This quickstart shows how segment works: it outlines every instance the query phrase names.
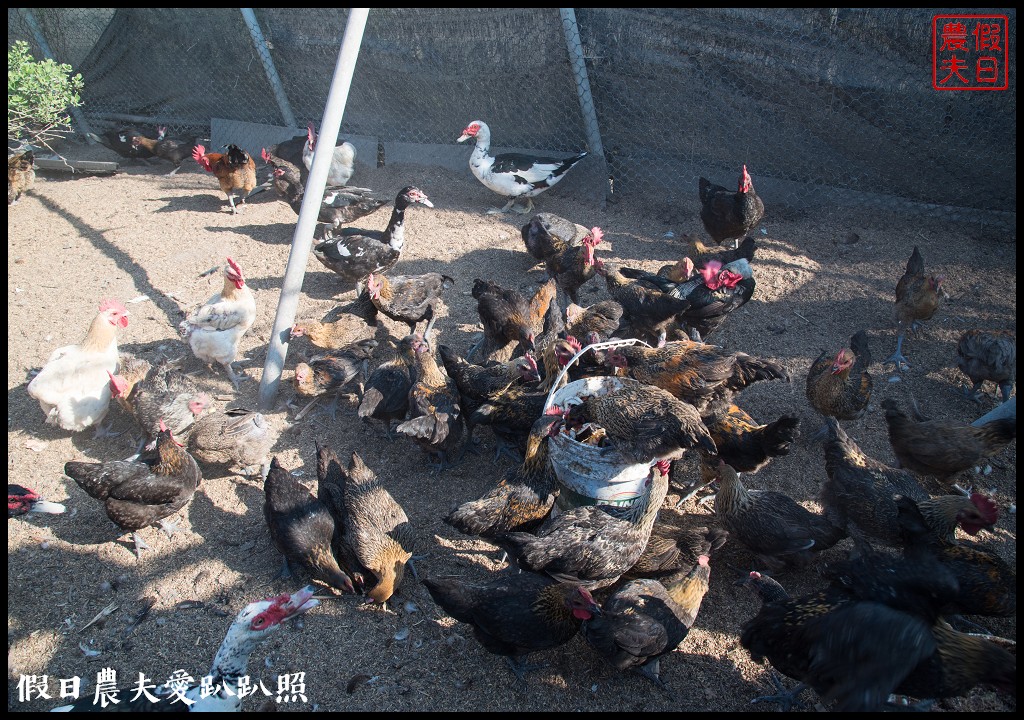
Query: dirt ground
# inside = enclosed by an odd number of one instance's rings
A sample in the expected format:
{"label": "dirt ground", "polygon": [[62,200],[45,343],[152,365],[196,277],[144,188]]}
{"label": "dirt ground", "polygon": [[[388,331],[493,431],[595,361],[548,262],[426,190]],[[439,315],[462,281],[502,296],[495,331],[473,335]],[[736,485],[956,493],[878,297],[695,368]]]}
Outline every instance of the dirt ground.
{"label": "dirt ground", "polygon": [[[59,704],[59,679],[81,676],[90,694],[99,669],[116,668],[121,686],[132,686],[140,671],[160,683],[178,668],[197,678],[205,674],[231,619],[246,603],[299,588],[303,579],[275,579],[281,563],[262,516],[263,492],[259,479],[207,472],[173,539],[151,527],[141,532],[153,549],[138,561],[101,507],[61,473],[66,460],[113,460],[134,453],[133,422],[116,408],[110,411],[121,437],[94,441],[91,430],[74,434],[49,426],[25,386],[54,348],[82,340],[102,298],[136,299],[119,348],[151,359],[189,355],[185,367],[224,404],[254,406],[297,216],[269,191],[233,217],[214,179],[189,163],[174,177],[164,162],[125,161],[101,147],[71,146],[67,157],[122,161],[114,177],[40,173],[34,190],[8,212],[8,482],[22,483],[69,507],[65,515],[22,517],[8,521],[8,709],[43,711]],[[738,402],[763,423],[790,411],[802,415],[805,435],[820,423],[805,399],[805,372],[821,350],[837,351],[861,327],[870,335],[876,389],[870,413],[848,428],[866,453],[892,464],[880,402],[890,397],[906,403],[911,393],[930,416],[968,422],[997,404],[993,397],[981,408],[961,396],[955,342],[967,328],[1016,329],[1014,232],[891,212],[782,207],[765,198],[767,210],[755,260],[756,295],[711,339],[719,345],[784,362],[794,381],[756,384]],[[467,627],[446,616],[409,575],[386,610],[349,596],[327,601],[255,650],[249,670],[274,693],[278,674],[305,672],[305,702],[278,705],[281,710],[436,711],[776,711],[772,704],[749,705],[750,698],[770,691],[769,667],[754,662],[738,642],[738,629],[760,607],[727,566],[750,569],[754,558],[733,541],[712,557],[711,588],[689,637],[661,664],[665,689],[608,667],[578,636],[564,646],[532,657],[551,666],[531,674],[522,691],[501,658],[485,652]],[[336,421],[312,414],[294,423],[293,367],[312,346],[292,342],[276,407],[266,415],[281,433],[272,453],[311,487],[315,484],[314,439],[325,441],[343,457],[357,449],[407,512],[418,533],[419,575],[479,579],[501,568],[501,552],[485,542],[461,536],[440,520],[455,504],[481,496],[510,464],[492,464],[494,436],[482,429],[483,451],[440,476],[426,469],[424,454],[405,438],[389,442],[358,421],[354,404],[341,404]],[[518,237],[524,217],[483,214],[500,200],[468,173],[418,166],[360,167],[353,180],[392,198],[404,185],[417,184],[436,206],[408,211],[405,252],[394,273],[444,272],[456,279],[436,328],[442,341],[466,352],[480,326],[470,289],[477,276],[532,292],[541,277]],[[680,257],[680,236],[701,232],[695,187],[677,190],[686,200],[671,207],[598,207],[574,194],[572,177],[537,201],[538,208],[605,231],[598,257],[620,259],[653,270]],[[242,342],[246,380],[236,395],[220,368],[210,374],[175,332],[183,313],[221,288],[221,274],[200,275],[230,255],[241,266],[258,302],[259,317]],[[951,297],[904,350],[913,368],[899,379],[880,363],[896,346],[891,298],[914,244],[920,246],[929,271],[945,273]],[[749,487],[784,491],[813,510],[824,472],[822,449],[801,444],[746,481]],[[1015,567],[1016,443],[992,459],[992,473],[961,479],[993,493],[1002,514],[996,529],[980,537]],[[298,317],[321,318],[355,294],[310,254]],[[1014,711],[1016,699],[978,688],[970,696],[936,703],[934,710]],[[18,679],[47,674],[53,699],[19,702]],[[821,584],[814,567],[778,578],[795,594]],[[1015,640],[1015,618],[983,620],[994,633]],[[598,277],[582,290],[587,303],[608,297]],[[365,227],[384,228],[391,205],[358,222]],[[128,627],[146,597],[156,603],[133,631]],[[119,607],[105,621],[82,628],[111,602]],[[266,701],[261,692],[242,706],[254,711]],[[824,557],[841,557],[850,547],[847,540]],[[383,319],[395,339],[405,329]],[[692,512],[712,512],[690,501]]]}

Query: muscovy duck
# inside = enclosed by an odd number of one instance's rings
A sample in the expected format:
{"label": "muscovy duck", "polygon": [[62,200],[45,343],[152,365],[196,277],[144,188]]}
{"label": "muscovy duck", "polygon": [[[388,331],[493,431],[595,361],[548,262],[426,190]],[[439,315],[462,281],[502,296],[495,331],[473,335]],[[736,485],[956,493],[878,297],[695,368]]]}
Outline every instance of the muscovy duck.
{"label": "muscovy duck", "polygon": [[336,234],[328,230],[322,241],[315,245],[313,253],[317,259],[347,282],[356,283],[372,273],[386,272],[397,264],[404,246],[404,216],[406,208],[415,203],[434,207],[424,192],[413,186],[408,186],[397,195],[390,220],[385,230],[369,230],[352,227],[342,228]]}
{"label": "muscovy duck", "polygon": [[59,514],[64,513],[66,508],[63,504],[46,501],[36,492],[23,486],[8,483],[8,514],[9,518],[31,513]]}
{"label": "muscovy duck", "polygon": [[[235,618],[217,652],[208,676],[213,679],[209,686],[197,683],[188,687],[182,694],[186,700],[182,700],[169,686],[163,685],[149,689],[149,694],[157,699],[152,700],[135,687],[118,690],[103,708],[97,705],[91,692],[72,704],[54,708],[54,712],[96,711],[131,712],[137,711],[146,712],[174,711],[189,712],[238,712],[242,708],[238,682],[247,672],[249,657],[260,642],[278,630],[283,623],[319,605],[319,601],[313,598],[316,588],[311,584],[291,595],[285,594],[247,605]],[[207,695],[212,688],[217,691]]]}
{"label": "muscovy duck", "polygon": [[[506,153],[495,156],[489,154],[491,136],[489,128],[483,121],[473,120],[463,131],[457,141],[462,142],[475,137],[476,146],[469,159],[469,165],[472,172],[487,188],[510,199],[503,208],[488,210],[489,215],[511,210],[526,215],[533,211],[533,198],[559,182],[569,170],[588,155],[586,151],[568,158],[543,157],[516,153]],[[517,198],[526,198],[526,207],[513,207]]]}

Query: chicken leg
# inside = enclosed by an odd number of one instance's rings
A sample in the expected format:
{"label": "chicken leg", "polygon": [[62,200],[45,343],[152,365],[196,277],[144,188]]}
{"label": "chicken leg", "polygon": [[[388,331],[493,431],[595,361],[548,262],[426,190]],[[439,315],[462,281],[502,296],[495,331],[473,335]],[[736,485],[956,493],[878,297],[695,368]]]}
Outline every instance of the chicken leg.
{"label": "chicken leg", "polygon": [[901,329],[898,334],[897,341],[897,347],[894,353],[883,362],[888,363],[894,363],[897,371],[902,372],[910,369],[908,361],[901,351],[903,341],[905,337],[906,331]]}

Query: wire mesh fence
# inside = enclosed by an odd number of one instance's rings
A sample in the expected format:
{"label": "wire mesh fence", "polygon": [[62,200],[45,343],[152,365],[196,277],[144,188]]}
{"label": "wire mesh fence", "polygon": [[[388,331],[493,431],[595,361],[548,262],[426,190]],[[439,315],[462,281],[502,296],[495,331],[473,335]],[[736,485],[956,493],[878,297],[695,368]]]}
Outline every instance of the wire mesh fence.
{"label": "wire mesh fence", "polygon": [[[585,149],[594,198],[669,207],[695,203],[698,176],[731,186],[745,163],[760,194],[775,205],[836,202],[900,204],[1015,224],[1015,10],[963,10],[962,15],[1006,16],[1001,44],[987,53],[1010,70],[1006,91],[946,92],[933,88],[935,11],[917,9],[695,10],[625,9],[418,9],[371,9],[340,133],[377,141],[380,148],[423,148],[439,162],[464,167],[467,152],[454,142],[471,119],[488,122],[496,148],[570,155]],[[9,43],[27,39],[36,58],[49,53],[85,77],[83,116],[96,132],[129,124],[170,126],[172,133],[205,135],[214,119],[287,127],[299,135],[308,122],[320,124],[347,17],[347,9],[52,9],[9,9]],[[981,73],[977,24],[960,53]]]}

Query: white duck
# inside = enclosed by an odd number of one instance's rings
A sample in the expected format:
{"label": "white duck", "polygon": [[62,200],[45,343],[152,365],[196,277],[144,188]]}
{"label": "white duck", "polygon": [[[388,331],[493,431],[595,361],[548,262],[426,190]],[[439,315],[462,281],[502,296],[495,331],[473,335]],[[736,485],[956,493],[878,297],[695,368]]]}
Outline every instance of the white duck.
{"label": "white duck", "polygon": [[[562,159],[515,153],[506,153],[495,156],[489,154],[491,136],[489,128],[483,121],[473,120],[463,131],[457,141],[462,142],[475,137],[476,146],[469,159],[469,165],[472,172],[487,188],[510,199],[504,208],[488,210],[489,215],[511,210],[525,215],[533,211],[533,198],[559,182],[565,174],[589,153],[583,152],[569,158]],[[526,207],[514,207],[515,200],[522,197],[527,199]]]}
{"label": "white duck", "polygon": [[190,686],[181,693],[187,700],[183,700],[166,685],[150,688],[149,693],[157,699],[152,701],[136,687],[116,690],[116,704],[112,703],[103,708],[94,703],[94,697],[90,694],[72,704],[55,708],[53,712],[97,711],[104,710],[118,712],[152,712],[178,710],[185,712],[240,712],[239,679],[246,675],[250,655],[260,642],[278,630],[284,621],[301,614],[319,605],[319,601],[313,598],[316,589],[312,586],[307,586],[290,596],[286,594],[249,604],[236,616],[215,656],[212,667],[208,675],[212,680],[210,687],[217,691],[203,697],[204,687],[199,683]]}
{"label": "white duck", "polygon": [[[353,174],[356,155],[356,149],[352,144],[346,141],[335,146],[326,182],[327,186],[341,186],[346,185]],[[312,162],[318,138],[312,123],[307,125],[307,141],[303,148],[302,158],[307,171],[311,169]]]}

